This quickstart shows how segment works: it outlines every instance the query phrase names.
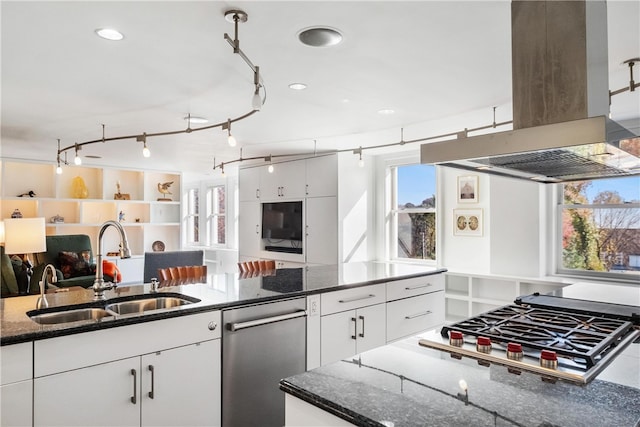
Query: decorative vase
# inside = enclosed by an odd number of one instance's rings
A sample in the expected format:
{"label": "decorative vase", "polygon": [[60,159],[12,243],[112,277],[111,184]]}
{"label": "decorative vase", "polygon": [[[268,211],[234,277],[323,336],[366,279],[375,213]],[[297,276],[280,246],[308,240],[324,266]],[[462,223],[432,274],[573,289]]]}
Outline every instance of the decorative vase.
{"label": "decorative vase", "polygon": [[72,179],[72,196],[75,198],[84,199],[88,197],[88,189],[82,177],[77,176]]}

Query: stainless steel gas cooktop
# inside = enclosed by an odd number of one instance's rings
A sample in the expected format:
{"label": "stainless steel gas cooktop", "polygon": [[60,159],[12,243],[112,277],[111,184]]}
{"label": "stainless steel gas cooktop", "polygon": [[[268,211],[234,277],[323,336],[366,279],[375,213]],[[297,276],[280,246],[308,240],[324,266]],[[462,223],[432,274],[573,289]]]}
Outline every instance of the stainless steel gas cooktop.
{"label": "stainless steel gas cooktop", "polygon": [[448,352],[455,358],[469,357],[478,360],[478,364],[487,366],[494,364],[506,366],[511,373],[518,374],[524,371],[539,374],[543,380],[551,382],[562,380],[582,385],[590,382],[623,350],[640,336],[640,329],[634,324],[637,318],[627,318],[626,314],[621,316],[593,313],[589,310],[585,312],[567,311],[557,307],[551,308],[536,307],[526,304],[522,305],[508,305],[444,327],[439,331],[433,331],[422,336],[419,345]]}

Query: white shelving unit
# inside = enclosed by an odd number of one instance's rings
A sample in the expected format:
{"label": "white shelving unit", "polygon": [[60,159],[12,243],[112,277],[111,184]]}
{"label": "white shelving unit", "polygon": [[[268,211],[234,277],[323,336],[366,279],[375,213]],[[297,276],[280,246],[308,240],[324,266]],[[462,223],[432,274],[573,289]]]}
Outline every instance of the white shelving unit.
{"label": "white shelving unit", "polygon": [[[2,201],[0,209],[1,219],[9,218],[16,208],[26,217],[44,217],[47,222],[47,235],[72,234],[86,234],[91,237],[93,250],[97,251],[97,235],[100,227],[106,220],[119,220],[119,213],[123,212],[124,218],[120,222],[124,226],[133,254],[140,256],[146,251],[151,251],[153,242],[159,240],[164,242],[166,250],[180,250],[180,217],[181,173],[78,166],[66,166],[62,175],[55,174],[56,165],[51,164],[9,160],[2,160],[0,171],[0,181]],[[103,238],[105,252],[117,251],[119,242],[117,232],[107,229]],[[75,198],[73,192],[73,179],[81,176],[88,191],[87,198]],[[172,182],[170,201],[157,201],[165,196],[158,191],[158,183]],[[119,184],[121,193],[130,195],[128,200],[115,199]],[[51,223],[51,218],[57,215],[65,218],[63,223]],[[36,192],[34,197],[17,197],[30,191]]]}
{"label": "white shelving unit", "polygon": [[489,310],[513,303],[518,296],[527,295],[537,292],[544,294],[565,286],[567,282],[517,277],[490,275],[477,275],[464,273],[448,272],[445,275],[445,315],[447,322],[454,322],[468,318]]}

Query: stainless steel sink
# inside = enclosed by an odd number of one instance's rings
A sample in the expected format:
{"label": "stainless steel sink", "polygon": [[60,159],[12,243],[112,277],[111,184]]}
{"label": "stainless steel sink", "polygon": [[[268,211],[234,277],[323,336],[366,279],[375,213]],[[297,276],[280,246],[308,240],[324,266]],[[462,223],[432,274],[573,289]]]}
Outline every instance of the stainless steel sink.
{"label": "stainless steel sink", "polygon": [[113,313],[101,308],[83,308],[81,309],[74,309],[65,311],[47,312],[38,314],[35,313],[28,316],[34,321],[39,324],[44,324],[48,325],[53,324],[67,323],[79,321],[99,321],[106,317],[114,316]]}
{"label": "stainless steel sink", "polygon": [[154,310],[174,308],[193,303],[199,301],[176,296],[159,296],[149,297],[134,300],[110,303],[106,304],[106,309],[120,315],[145,312]]}

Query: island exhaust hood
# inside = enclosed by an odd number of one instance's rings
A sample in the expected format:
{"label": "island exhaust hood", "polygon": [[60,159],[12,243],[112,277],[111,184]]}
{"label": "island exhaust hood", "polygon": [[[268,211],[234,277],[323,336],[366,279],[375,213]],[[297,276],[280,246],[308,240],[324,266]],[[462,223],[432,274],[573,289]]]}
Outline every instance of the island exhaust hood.
{"label": "island exhaust hood", "polygon": [[640,137],[607,117],[609,108],[607,33],[606,3],[602,1],[526,1],[514,0],[511,5],[512,36],[513,130],[471,137],[462,134],[455,140],[423,144],[421,148],[421,162],[447,166],[546,183],[551,183],[635,175],[640,175]]}

